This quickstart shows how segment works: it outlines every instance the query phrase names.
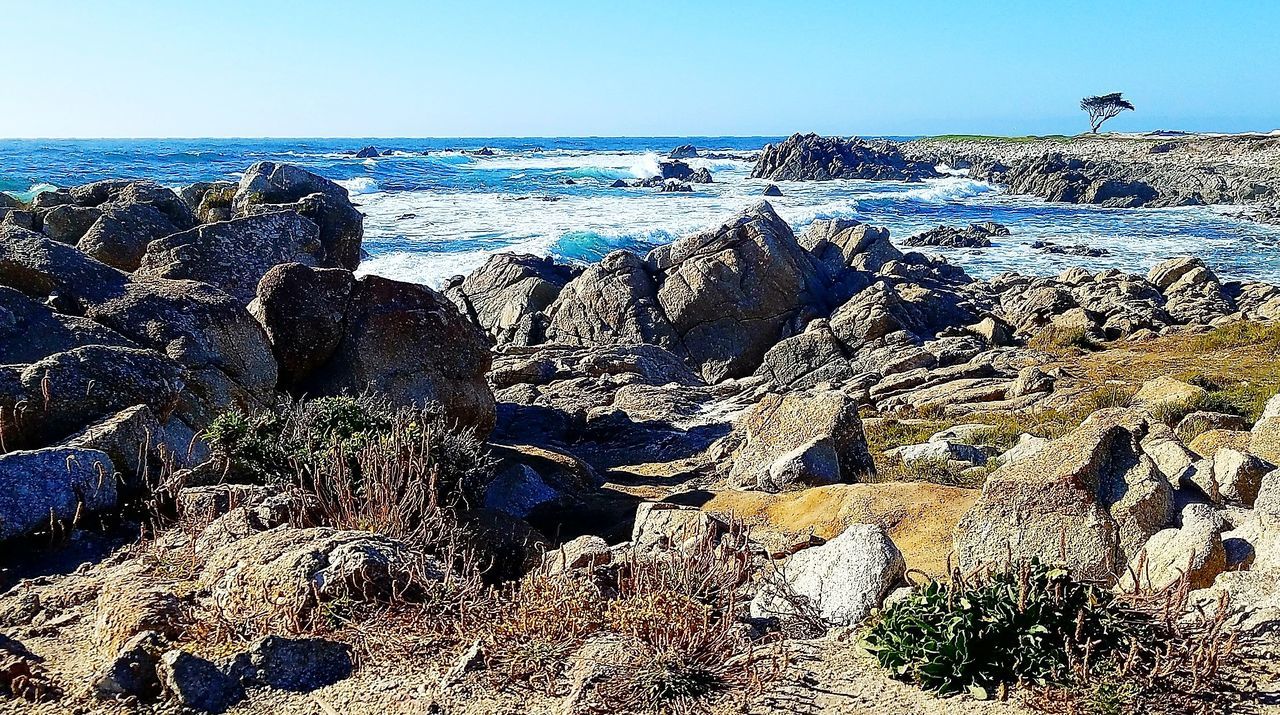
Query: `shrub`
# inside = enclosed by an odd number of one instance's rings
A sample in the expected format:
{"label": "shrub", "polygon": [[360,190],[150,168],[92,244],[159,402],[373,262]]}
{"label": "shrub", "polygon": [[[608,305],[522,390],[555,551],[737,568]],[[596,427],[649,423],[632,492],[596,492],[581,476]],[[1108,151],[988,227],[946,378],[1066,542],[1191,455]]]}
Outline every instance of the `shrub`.
{"label": "shrub", "polygon": [[982,697],[1002,686],[1023,683],[1045,684],[1064,681],[1070,674],[1072,644],[1119,648],[1128,624],[1110,605],[1111,597],[1107,591],[1073,581],[1065,570],[1035,563],[986,577],[976,584],[931,582],[918,592],[887,609],[865,639],[881,665],[899,677],[945,694],[968,690]]}
{"label": "shrub", "polygon": [[379,480],[384,487],[389,469],[404,486],[413,481],[405,472],[414,464],[431,481],[437,494],[449,500],[476,501],[494,475],[494,464],[483,444],[472,433],[451,429],[435,408],[396,407],[384,398],[368,392],[358,397],[342,396],[281,403],[273,408],[248,411],[232,410],[218,416],[203,433],[213,452],[226,459],[235,477],[278,487],[300,486],[329,497],[332,490],[366,498],[388,495],[365,494],[366,472],[381,471]]}
{"label": "shrub", "polygon": [[1117,702],[1138,693],[1194,693],[1212,689],[1221,660],[1235,644],[1222,630],[1225,603],[1214,618],[1195,618],[1189,627],[1179,620],[1187,610],[1185,581],[1155,595],[1122,594],[1073,579],[1067,570],[1033,560],[1001,571],[987,572],[967,580],[956,574],[950,582],[933,581],[885,610],[866,634],[866,646],[895,677],[944,694],[968,691],[981,699],[1016,685],[1027,685],[1103,713],[1121,707]]}

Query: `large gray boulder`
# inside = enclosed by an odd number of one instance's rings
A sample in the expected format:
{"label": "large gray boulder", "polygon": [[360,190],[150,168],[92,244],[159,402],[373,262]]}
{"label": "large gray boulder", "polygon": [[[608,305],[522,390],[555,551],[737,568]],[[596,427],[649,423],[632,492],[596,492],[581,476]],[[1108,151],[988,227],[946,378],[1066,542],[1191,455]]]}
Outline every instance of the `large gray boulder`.
{"label": "large gray boulder", "polygon": [[1024,561],[1037,557],[1044,561],[1064,561],[1079,578],[1113,580],[1154,533],[1172,524],[1174,513],[1174,488],[1142,446],[1153,434],[1164,439],[1171,430],[1140,410],[1108,409],[1095,412],[1077,430],[990,474],[984,486],[982,496],[957,525],[955,543],[960,566],[967,571],[988,564],[1004,564],[1007,560]]}
{"label": "large gray boulder", "polygon": [[808,319],[825,312],[828,295],[826,276],[812,255],[800,246],[787,223],[778,216],[767,202],[761,202],[726,224],[653,250],[646,259],[659,284],[657,298],[693,365],[699,366],[707,382],[748,375],[758,367],[766,351],[782,338],[798,333]]}
{"label": "large gray boulder", "polygon": [[553,259],[523,254],[500,253],[493,256],[481,267],[444,292],[461,310],[490,334],[498,344],[532,345],[544,341],[548,321],[546,311],[576,274],[570,267],[556,264]]}
{"label": "large gray boulder", "polygon": [[874,463],[869,452],[855,402],[841,391],[820,389],[767,395],[740,419],[729,439],[737,448],[725,466],[730,482],[738,487],[776,491],[801,486],[811,486],[840,482],[854,482],[874,472]]}
{"label": "large gray boulder", "polygon": [[[190,228],[190,224],[183,226],[177,225],[167,216],[151,205],[138,203],[111,206],[85,231],[77,243],[77,248],[89,256],[123,271],[132,272],[139,267],[149,244],[153,241]],[[58,210],[71,209],[60,206]]]}
{"label": "large gray boulder", "polygon": [[91,258],[69,245],[51,239],[38,233],[10,224],[0,224],[0,284],[17,290],[31,297],[52,302],[60,313],[80,314],[87,305],[117,295],[128,281],[127,274]]}
{"label": "large gray boulder", "polygon": [[319,230],[315,223],[295,212],[282,211],[199,226],[194,229],[151,242],[141,260],[135,275],[153,278],[186,279],[209,283],[247,304],[254,298],[259,281],[275,265],[292,262],[315,266],[324,265],[324,252],[319,239]]}
{"label": "large gray boulder", "polygon": [[848,349],[855,351],[872,342],[899,331],[906,331],[919,339],[930,339],[945,328],[966,325],[975,321],[975,317],[967,310],[958,294],[913,283],[880,280],[855,295],[834,311],[830,319],[830,330]]}
{"label": "large gray boulder", "polygon": [[102,210],[95,207],[84,207],[73,205],[63,205],[52,208],[43,214],[41,224],[41,232],[53,240],[73,245],[77,244],[90,228],[102,215]]}
{"label": "large gray boulder", "polygon": [[117,295],[89,306],[86,316],[139,344],[165,354],[186,369],[186,390],[178,412],[191,426],[202,427],[221,411],[233,406],[247,407],[260,404],[270,399],[277,383],[277,366],[263,330],[238,300],[206,283],[163,279],[136,279],[127,283]]}
{"label": "large gray boulder", "polygon": [[626,251],[613,251],[567,284],[547,310],[550,321],[546,332],[548,341],[576,345],[619,345],[645,343],[680,352],[679,337],[664,313],[658,299],[656,285],[643,260]]}
{"label": "large gray boulder", "polygon": [[906,567],[903,555],[881,527],[869,524],[854,524],[826,544],[799,551],[778,568],[778,578],[775,583],[766,583],[751,603],[751,615],[755,618],[819,618],[829,625],[842,626],[860,623],[883,604],[885,598],[904,575]]}
{"label": "large gray boulder", "polygon": [[90,345],[100,345],[122,347],[138,347],[123,336],[90,320],[81,317],[65,315],[55,312],[46,305],[10,288],[0,286],[0,365],[28,364],[56,353]]}
{"label": "large gray boulder", "polygon": [[345,333],[346,315],[356,283],[355,275],[343,268],[319,269],[296,263],[276,265],[260,281],[255,299],[247,308],[264,329],[279,368],[280,385],[288,390],[296,387],[333,357]]}
{"label": "large gray boulder", "polygon": [[106,453],[70,448],[51,448],[29,451],[15,451],[0,455],[0,542],[50,527],[51,519],[70,521],[82,513],[95,513],[115,508],[117,500],[114,466]]}
{"label": "large gray boulder", "polygon": [[1120,584],[1121,588],[1128,591],[1136,589],[1162,591],[1185,577],[1190,589],[1208,588],[1227,567],[1227,555],[1221,535],[1226,523],[1207,504],[1193,503],[1183,507],[1180,527],[1164,529],[1152,535],[1123,573]]}
{"label": "large gray boulder", "polygon": [[[373,533],[318,527],[303,529],[283,528],[262,532],[218,549],[207,558],[199,581],[202,587],[208,589],[210,609],[230,622],[247,624],[259,628],[290,628],[309,619],[320,604],[342,599],[361,601],[385,599],[407,587],[415,577],[443,575],[440,564],[416,559],[402,543]],[[263,598],[264,592],[273,595],[270,599]]]}
{"label": "large gray boulder", "polygon": [[237,218],[267,211],[292,210],[309,219],[318,227],[321,246],[321,265],[352,270],[359,266],[363,229],[363,217],[351,202],[347,190],[328,179],[292,165],[258,162],[249,168],[241,179],[232,200],[232,212]]}
{"label": "large gray boulder", "polygon": [[[51,444],[101,419],[138,404],[146,404],[156,415],[166,418],[175,410],[185,386],[184,372],[180,366],[165,356],[150,350],[102,346],[87,346],[52,355],[22,368],[17,376],[22,404],[8,407],[6,418],[16,417],[13,424],[0,424],[6,431],[9,446]],[[0,388],[0,403],[6,400]]]}
{"label": "large gray boulder", "polygon": [[811,224],[799,238],[800,244],[836,273],[849,269],[862,271],[877,272],[889,261],[900,260],[904,254],[889,242],[889,230],[848,219],[818,219]]}
{"label": "large gray boulder", "polygon": [[298,389],[308,395],[330,395],[374,390],[398,404],[439,405],[447,418],[486,437],[496,423],[495,400],[485,377],[492,363],[488,337],[474,324],[467,320],[450,300],[425,286],[395,281],[371,275],[360,278],[353,286],[345,315],[342,337],[331,358],[300,383]]}
{"label": "large gray boulder", "polygon": [[834,335],[825,319],[817,319],[810,322],[803,333],[781,340],[768,350],[755,374],[768,380],[781,388],[802,389],[812,387],[822,382],[837,384],[853,376],[853,369],[849,361],[849,354],[845,347]]}

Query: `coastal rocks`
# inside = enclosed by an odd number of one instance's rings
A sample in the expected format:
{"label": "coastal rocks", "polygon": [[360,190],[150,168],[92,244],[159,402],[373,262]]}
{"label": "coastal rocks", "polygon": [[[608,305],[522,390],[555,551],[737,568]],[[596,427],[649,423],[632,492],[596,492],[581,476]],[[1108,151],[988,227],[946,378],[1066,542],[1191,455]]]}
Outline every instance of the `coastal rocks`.
{"label": "coastal rocks", "polygon": [[232,201],[232,211],[237,218],[267,211],[293,210],[314,223],[319,228],[319,239],[322,249],[320,265],[354,269],[359,266],[363,227],[363,217],[351,203],[346,189],[327,179],[295,166],[268,162],[258,162],[249,168],[241,179]]}
{"label": "coastal rocks", "polygon": [[500,253],[493,256],[482,267],[461,280],[455,279],[445,291],[445,295],[455,302],[463,312],[491,335],[497,344],[531,345],[543,342],[549,321],[546,312],[562,290],[578,273],[573,268],[555,263],[552,259],[523,254]]}
{"label": "coastal rocks", "polygon": [[961,521],[956,531],[956,548],[962,569],[1039,557],[1045,561],[1064,560],[1074,573],[1083,578],[1113,579],[1154,533],[1172,523],[1174,503],[1172,486],[1142,447],[1152,434],[1167,436],[1168,429],[1141,412],[1111,409],[1096,412],[1076,431],[989,475],[980,499]]}
{"label": "coastal rocks", "polygon": [[768,184],[761,194],[766,197],[783,197],[784,195],[780,188],[775,184]]}
{"label": "coastal rocks", "polygon": [[835,390],[816,389],[811,391],[767,395],[742,417],[728,441],[738,445],[726,466],[727,478],[734,486],[775,492],[796,487],[842,482],[855,482],[876,470],[868,450],[856,404],[843,393]]}
{"label": "coastal rocks", "polygon": [[313,222],[294,212],[279,212],[205,225],[152,242],[147,248],[135,275],[146,277],[195,280],[216,286],[247,305],[254,297],[259,281],[275,265],[292,262],[315,266],[323,265],[323,251],[319,240],[320,232]]}
{"label": "coastal rocks", "polygon": [[[901,552],[881,527],[869,524],[853,524],[829,542],[799,551],[778,568],[779,583],[765,585],[750,605],[752,618],[793,618],[801,616],[817,617],[831,626],[854,625],[864,620],[883,603],[885,598],[904,575],[906,566]],[[814,613],[797,612],[806,602]]]}
{"label": "coastal rocks", "polygon": [[1002,225],[994,222],[973,223],[963,230],[947,226],[941,226],[910,237],[904,243],[908,246],[916,247],[929,246],[959,248],[986,248],[992,245],[991,238],[1011,235],[1009,230]]}
{"label": "coastal rocks", "polygon": [[932,338],[945,328],[975,322],[975,317],[964,306],[961,298],[953,293],[931,289],[912,283],[880,280],[852,297],[831,315],[830,324],[833,334],[852,350],[857,350],[870,343],[900,331],[906,331],[918,339]]}
{"label": "coastal rocks", "polygon": [[145,493],[147,477],[162,474],[166,468],[179,469],[202,460],[204,448],[192,431],[175,418],[163,426],[146,404],[138,404],[123,410],[92,425],[66,440],[65,446],[102,451],[110,457],[119,474],[120,480],[119,488],[133,495]]}
{"label": "coastal rocks", "polygon": [[613,251],[567,284],[547,311],[550,318],[547,334],[548,341],[580,345],[648,343],[679,351],[679,337],[664,313],[658,299],[657,288],[643,260],[626,251]]}
{"label": "coastal rocks", "polygon": [[117,655],[132,639],[145,632],[155,632],[167,638],[176,638],[180,629],[179,625],[182,615],[182,604],[172,592],[160,587],[140,588],[136,580],[108,580],[99,592],[96,603],[97,614],[93,625],[93,642],[98,652],[105,655]]}
{"label": "coastal rocks", "polygon": [[306,693],[338,682],[350,676],[354,667],[351,647],[346,644],[319,638],[288,638],[272,635],[256,641],[247,651],[237,656],[231,668],[242,684],[268,687],[293,692]]}
{"label": "coastal rocks", "polygon": [[[148,245],[153,241],[177,233],[190,227],[195,221],[190,219],[185,227],[178,226],[164,214],[148,204],[128,204],[109,208],[83,233],[76,246],[85,254],[115,268],[128,272],[134,271],[140,266]],[[65,206],[57,210],[68,210],[72,207]]]}
{"label": "coastal rocks", "polygon": [[1071,269],[1056,278],[1037,278],[1008,275],[1000,276],[988,282],[985,286],[995,294],[998,315],[1012,327],[1017,337],[1030,338],[1052,324],[1062,337],[1118,339],[1142,330],[1159,331],[1175,321],[1164,309],[1164,298],[1157,288],[1142,278],[1115,271],[1091,272]]}
{"label": "coastal rocks", "polygon": [[[491,365],[489,340],[478,327],[466,319],[448,299],[427,287],[368,275],[355,281],[344,314],[342,335],[331,357],[323,361],[314,355],[297,364],[323,363],[297,382],[301,393],[312,395],[332,395],[374,390],[398,404],[439,405],[445,417],[462,427],[472,428],[483,437],[493,429],[495,418],[494,396],[484,378]],[[273,329],[273,333],[286,337],[297,330]]]}
{"label": "coastal rocks", "polygon": [[788,333],[792,333],[826,301],[822,274],[812,256],[798,244],[790,228],[766,202],[760,202],[730,223],[653,250],[646,259],[659,285],[656,298],[684,350],[709,382],[750,374],[758,366],[766,351]]}
{"label": "coastal rocks", "polygon": [[105,327],[84,318],[56,313],[43,302],[38,302],[15,290],[0,285],[0,365],[15,365],[35,362],[49,355],[91,345],[103,345],[119,347],[137,347],[134,343]]}
{"label": "coastal rocks", "polygon": [[1133,397],[1133,403],[1150,408],[1154,408],[1193,404],[1206,396],[1208,392],[1203,388],[1183,382],[1167,376],[1162,376],[1144,382]]}
{"label": "coastal rocks", "polygon": [[1207,588],[1227,567],[1227,554],[1220,535],[1226,524],[1208,505],[1192,503],[1183,508],[1180,527],[1165,529],[1152,535],[1125,571],[1119,587],[1129,591],[1139,588],[1159,592],[1177,582],[1185,576],[1191,589]]}
{"label": "coastal rocks", "polygon": [[1037,240],[1030,243],[1030,248],[1041,253],[1056,255],[1063,255],[1081,257],[1103,257],[1111,255],[1109,249],[1090,247],[1084,244],[1072,244],[1064,245],[1055,243],[1051,241]]}
{"label": "coastal rocks", "polygon": [[[403,589],[411,583],[414,560],[404,546],[393,540],[372,533],[317,527],[305,529],[280,529],[263,532],[230,544],[216,551],[208,558],[201,576],[201,585],[208,589],[210,607],[229,621],[257,628],[288,627],[306,620],[320,603],[346,598],[362,601],[388,597],[397,589]],[[424,570],[423,575],[441,574],[437,563]],[[262,594],[271,594],[271,599],[264,599]]]}
{"label": "coastal rocks", "polygon": [[382,155],[377,148],[373,146],[367,146],[355,152],[354,156],[357,158],[376,158]]}
{"label": "coastal rocks", "polygon": [[107,455],[99,451],[67,448],[51,448],[29,451],[14,451],[0,455],[0,542],[50,527],[51,520],[70,521],[82,513],[102,512],[116,506],[117,498],[113,465]]}
{"label": "coastal rocks", "polygon": [[903,253],[889,242],[889,230],[847,219],[819,219],[814,221],[798,239],[801,246],[812,253],[836,276],[847,284],[852,276],[844,275],[845,270],[879,272],[886,264],[903,258]]}
{"label": "coastal rocks", "polygon": [[1217,317],[1234,312],[1235,308],[1224,294],[1223,285],[1199,258],[1174,258],[1158,263],[1149,271],[1148,280],[1160,290],[1166,298],[1165,308],[1174,319],[1184,323],[1207,323]]}
{"label": "coastal rocks", "polygon": [[1011,167],[995,167],[977,172],[975,176],[1008,185],[1012,192],[1038,196],[1051,201],[1094,204],[1112,208],[1135,208],[1154,203],[1160,193],[1142,181],[1128,181],[1114,177],[1110,166],[1072,157],[1067,157],[1060,153],[1048,153],[1041,156],[1020,162]]}
{"label": "coastal rocks", "polygon": [[0,284],[17,290],[33,298],[44,299],[60,313],[83,314],[86,305],[103,300],[119,293],[128,280],[126,274],[85,255],[72,246],[52,240],[40,234],[14,225],[0,224]]}
{"label": "coastal rocks", "polygon": [[156,670],[158,679],[164,692],[181,707],[200,712],[222,713],[245,697],[242,686],[212,662],[178,649],[174,649],[162,654]]}
{"label": "coastal rocks", "polygon": [[810,180],[855,179],[913,181],[939,176],[932,164],[905,160],[896,146],[888,142],[868,142],[856,138],[847,140],[835,137],[822,137],[815,134],[795,134],[782,143],[766,145],[751,174],[752,178],[799,181]]}
{"label": "coastal rocks", "polygon": [[669,153],[668,158],[674,160],[693,158],[697,158],[699,155],[698,149],[692,144],[684,144],[675,148]]}
{"label": "coastal rocks", "polygon": [[849,362],[849,355],[843,344],[834,336],[826,319],[817,319],[810,322],[803,333],[780,341],[767,352],[755,374],[768,380],[780,388],[801,389],[812,387],[821,382],[839,383],[852,376],[853,369]]}
{"label": "coastal rocks", "polygon": [[347,310],[356,281],[352,273],[343,269],[319,269],[295,263],[274,266],[259,282],[255,299],[248,305],[248,310],[263,328],[278,366],[280,386],[292,390],[327,362],[335,353],[343,337]]}
{"label": "coastal rocks", "polygon": [[[16,425],[7,425],[9,446],[51,444],[98,420],[140,403],[146,404],[156,415],[166,418],[173,412],[185,387],[183,370],[171,360],[153,351],[128,348],[93,345],[55,354],[26,366],[18,375],[24,406],[9,406],[8,410]],[[0,391],[0,403],[7,400]]]}
{"label": "coastal rocks", "polygon": [[221,181],[217,182],[201,182],[183,188],[178,194],[191,210],[199,223],[210,223],[229,220],[233,217],[232,204],[238,187],[236,183]]}
{"label": "coastal rocks", "polygon": [[207,284],[198,282],[154,279],[136,279],[126,284],[117,295],[89,307],[86,316],[144,346],[166,355],[186,369],[184,379],[187,389],[181,397],[178,413],[190,426],[201,427],[228,406],[261,404],[270,398],[277,381],[277,367],[263,331],[238,300]]}
{"label": "coastal rocks", "polygon": [[93,690],[99,697],[107,699],[123,696],[131,696],[144,699],[152,699],[159,695],[161,686],[157,669],[160,659],[169,647],[166,637],[153,631],[143,631],[127,641],[107,666],[93,680]]}
{"label": "coastal rocks", "polygon": [[693,170],[687,163],[677,160],[667,160],[659,162],[659,178],[665,182],[673,179],[679,181],[689,181],[693,174]]}
{"label": "coastal rocks", "polygon": [[83,207],[69,204],[55,207],[43,213],[41,230],[43,234],[54,240],[73,245],[77,244],[102,215],[102,211],[95,207]]}
{"label": "coastal rocks", "polygon": [[688,553],[695,553],[700,546],[713,544],[726,529],[726,525],[708,513],[692,507],[656,502],[643,502],[637,508],[631,537],[632,547],[637,553],[651,553],[673,550],[682,550]]}

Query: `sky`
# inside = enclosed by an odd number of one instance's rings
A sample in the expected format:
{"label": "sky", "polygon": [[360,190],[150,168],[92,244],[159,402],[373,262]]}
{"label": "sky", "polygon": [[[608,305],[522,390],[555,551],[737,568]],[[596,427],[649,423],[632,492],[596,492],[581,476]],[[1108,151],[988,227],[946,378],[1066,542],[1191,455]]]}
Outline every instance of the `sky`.
{"label": "sky", "polygon": [[720,0],[631,2],[558,0],[427,2],[419,0],[218,0],[214,2],[135,0],[0,0],[6,72],[0,87],[0,137],[392,137],[785,135],[799,130],[841,135],[1010,134],[1075,133],[1089,128],[1077,102],[1084,96],[1121,90],[1138,108],[1109,122],[1107,130],[1270,131],[1280,126],[1280,3],[1259,1],[1065,2],[860,2]]}

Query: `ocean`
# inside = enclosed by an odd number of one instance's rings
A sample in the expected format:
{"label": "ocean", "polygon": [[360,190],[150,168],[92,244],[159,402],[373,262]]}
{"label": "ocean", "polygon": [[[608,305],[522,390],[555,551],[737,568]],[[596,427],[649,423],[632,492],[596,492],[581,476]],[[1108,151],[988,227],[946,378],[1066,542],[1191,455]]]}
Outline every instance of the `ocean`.
{"label": "ocean", "polygon": [[[649,177],[672,148],[690,142],[706,153],[743,156],[783,137],[653,137],[631,138],[33,140],[0,140],[0,190],[26,199],[43,190],[109,178],[147,178],[175,188],[197,181],[234,180],[254,161],[294,162],[343,184],[366,217],[365,260],[361,272],[438,286],[451,276],[471,272],[495,252],[515,251],[554,256],[566,261],[590,262],[619,247],[640,252],[724,221],[760,198],[767,181],[750,179],[751,163],[739,157],[687,159],[692,168],[708,167],[715,180],[688,193],[661,193],[651,188],[610,188],[614,181]],[[986,249],[916,249],[941,254],[979,278],[1010,271],[1047,276],[1073,266],[1142,272],[1161,259],[1182,255],[1200,256],[1222,277],[1280,282],[1280,229],[1238,219],[1234,207],[1115,209],[1049,203],[1030,197],[1008,195],[997,187],[957,173],[922,183],[857,181],[777,182],[785,196],[769,200],[797,232],[817,218],[852,218],[889,228],[895,243],[931,227],[994,220],[1013,232]],[[1107,249],[1106,257],[1047,255],[1030,247],[1037,240]],[[369,144],[391,155],[359,159],[351,154]]]}

